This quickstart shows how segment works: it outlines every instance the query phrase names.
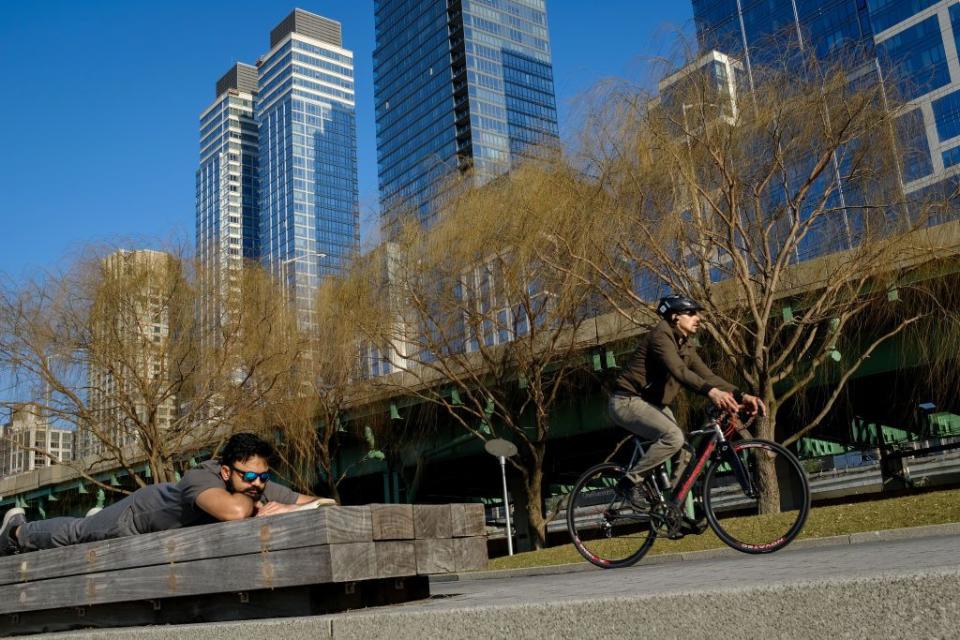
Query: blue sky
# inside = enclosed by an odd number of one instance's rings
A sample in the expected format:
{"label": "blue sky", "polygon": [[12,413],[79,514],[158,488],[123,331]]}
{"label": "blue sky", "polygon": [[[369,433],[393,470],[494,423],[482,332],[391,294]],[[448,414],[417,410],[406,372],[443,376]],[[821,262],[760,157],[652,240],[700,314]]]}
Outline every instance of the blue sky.
{"label": "blue sky", "polygon": [[[215,82],[236,60],[251,63],[268,49],[269,31],[296,6],[342,22],[345,47],[354,51],[356,66],[359,177],[362,240],[368,240],[376,223],[377,179],[372,74],[374,31],[373,0],[205,0],[201,2],[182,0],[4,0],[0,14],[0,58],[6,61],[0,112],[3,133],[0,148],[0,272],[17,278],[55,267],[88,243],[110,243],[132,248],[161,246],[172,241],[193,244],[195,212],[194,174],[198,161],[198,115],[213,100]],[[652,58],[674,50],[677,32],[691,33],[690,1],[654,2],[646,0],[547,0],[561,136],[572,136],[571,116],[581,95],[606,77],[644,79]]]}

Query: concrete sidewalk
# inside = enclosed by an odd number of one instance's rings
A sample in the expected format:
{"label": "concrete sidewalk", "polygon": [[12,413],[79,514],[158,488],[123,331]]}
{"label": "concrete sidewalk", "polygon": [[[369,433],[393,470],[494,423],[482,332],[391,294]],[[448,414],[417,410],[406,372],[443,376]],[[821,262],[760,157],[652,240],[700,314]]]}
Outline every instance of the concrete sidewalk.
{"label": "concrete sidewalk", "polygon": [[272,640],[380,638],[422,640],[434,638],[655,638],[659,640],[699,638],[900,638],[960,638],[960,528],[959,524],[869,533],[796,543],[776,554],[761,556],[707,552],[646,560],[630,569],[602,570],[587,564],[537,568],[552,573],[488,572],[461,575],[457,581],[436,582],[430,600],[323,616],[209,624],[88,631],[32,636],[51,640],[176,639]]}
{"label": "concrete sidewalk", "polygon": [[[882,541],[905,540],[939,536],[960,535],[960,522],[937,525],[873,531],[821,538],[808,538],[795,541],[776,553],[780,554],[812,548],[852,545]],[[588,571],[605,571],[585,561],[574,563],[512,569],[478,571],[458,574],[454,573],[431,578],[431,584],[469,580],[497,579],[513,577],[555,575]],[[720,548],[693,552],[657,554],[645,556],[638,565],[646,566],[678,562],[696,562],[717,558],[734,558],[742,556],[742,553],[726,546]]]}

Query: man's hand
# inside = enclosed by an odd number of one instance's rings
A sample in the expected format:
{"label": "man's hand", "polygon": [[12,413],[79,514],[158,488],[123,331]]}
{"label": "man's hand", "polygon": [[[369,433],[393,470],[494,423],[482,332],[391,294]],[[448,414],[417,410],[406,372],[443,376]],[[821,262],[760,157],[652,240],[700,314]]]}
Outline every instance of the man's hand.
{"label": "man's hand", "polygon": [[743,394],[742,397],[743,404],[748,407],[750,415],[766,415],[766,409],[765,405],[759,397],[747,394]]}
{"label": "man's hand", "polygon": [[736,412],[739,410],[740,406],[735,399],[732,393],[713,387],[708,394],[708,396],[713,403],[720,409],[731,412]]}
{"label": "man's hand", "polygon": [[260,505],[256,513],[256,517],[265,517],[294,511],[298,505],[285,504],[273,501],[271,501],[264,504]]}

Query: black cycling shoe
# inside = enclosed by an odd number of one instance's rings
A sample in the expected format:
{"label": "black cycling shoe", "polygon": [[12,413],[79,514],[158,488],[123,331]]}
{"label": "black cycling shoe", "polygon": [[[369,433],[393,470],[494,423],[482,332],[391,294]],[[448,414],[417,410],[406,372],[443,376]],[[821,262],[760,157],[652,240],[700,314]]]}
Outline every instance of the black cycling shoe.
{"label": "black cycling shoe", "polygon": [[624,476],[617,483],[615,487],[616,493],[632,505],[645,508],[648,507],[648,502],[641,483],[634,484],[628,477]]}

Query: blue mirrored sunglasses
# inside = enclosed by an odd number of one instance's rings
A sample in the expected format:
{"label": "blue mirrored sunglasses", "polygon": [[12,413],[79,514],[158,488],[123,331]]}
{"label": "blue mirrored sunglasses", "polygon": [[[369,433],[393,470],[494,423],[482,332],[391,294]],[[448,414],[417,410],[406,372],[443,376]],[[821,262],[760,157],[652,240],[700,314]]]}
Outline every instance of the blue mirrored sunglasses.
{"label": "blue mirrored sunglasses", "polygon": [[271,479],[271,472],[267,471],[267,472],[258,473],[253,471],[247,471],[238,469],[234,467],[230,468],[239,475],[244,482],[250,483],[254,481],[258,478],[265,483]]}

